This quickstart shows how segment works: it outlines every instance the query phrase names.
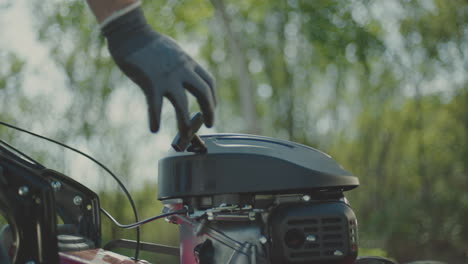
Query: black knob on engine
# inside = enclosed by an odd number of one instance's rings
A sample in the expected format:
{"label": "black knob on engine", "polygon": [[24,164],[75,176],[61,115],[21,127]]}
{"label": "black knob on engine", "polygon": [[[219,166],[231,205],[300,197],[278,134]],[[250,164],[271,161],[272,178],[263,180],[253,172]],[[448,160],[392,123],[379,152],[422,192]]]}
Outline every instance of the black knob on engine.
{"label": "black knob on engine", "polygon": [[197,261],[197,263],[202,264],[214,264],[214,248],[211,240],[207,239],[202,243],[197,245],[194,249],[194,253],[196,257]]}

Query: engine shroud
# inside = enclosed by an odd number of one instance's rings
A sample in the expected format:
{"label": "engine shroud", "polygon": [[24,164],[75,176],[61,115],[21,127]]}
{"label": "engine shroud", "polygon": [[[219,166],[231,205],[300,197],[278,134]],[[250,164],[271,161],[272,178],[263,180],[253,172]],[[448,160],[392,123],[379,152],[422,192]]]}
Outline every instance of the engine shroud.
{"label": "engine shroud", "polygon": [[311,263],[348,264],[353,262],[357,254],[357,235],[356,218],[342,192],[358,187],[359,183],[357,178],[345,170],[328,155],[315,149],[296,143],[260,136],[236,134],[201,135],[207,149],[201,153],[183,152],[173,152],[159,162],[158,198],[164,202],[166,210],[175,210],[184,206],[190,209],[186,216],[177,215],[170,221],[179,225],[181,248],[181,263],[188,264],[196,263],[205,264],[220,263],[241,264],[288,264]]}
{"label": "engine shroud", "polygon": [[238,194],[249,193],[262,194],[295,193],[314,190],[339,190],[344,191],[352,189],[359,185],[358,178],[346,171],[329,156],[322,152],[307,146],[296,143],[260,136],[237,134],[217,134],[200,136],[207,146],[207,153],[174,152],[159,161],[158,199],[162,200],[174,198],[180,198],[226,194]]}

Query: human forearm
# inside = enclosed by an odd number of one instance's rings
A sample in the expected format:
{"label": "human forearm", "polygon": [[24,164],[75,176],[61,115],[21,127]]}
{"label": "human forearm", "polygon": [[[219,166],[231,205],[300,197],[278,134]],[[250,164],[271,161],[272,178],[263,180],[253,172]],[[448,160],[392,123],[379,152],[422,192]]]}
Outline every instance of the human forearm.
{"label": "human forearm", "polygon": [[99,23],[102,23],[106,18],[110,16],[117,11],[122,9],[134,3],[138,2],[138,0],[87,0],[88,4],[96,17]]}

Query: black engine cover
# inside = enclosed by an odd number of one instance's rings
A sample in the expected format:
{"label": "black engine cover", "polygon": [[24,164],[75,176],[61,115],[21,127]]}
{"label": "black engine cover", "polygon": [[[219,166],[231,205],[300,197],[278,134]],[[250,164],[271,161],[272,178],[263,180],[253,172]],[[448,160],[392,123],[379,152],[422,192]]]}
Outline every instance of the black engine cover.
{"label": "black engine cover", "polygon": [[160,161],[159,166],[158,198],[161,200],[175,198],[234,193],[293,193],[306,190],[351,190],[359,185],[358,178],[346,171],[328,155],[315,149],[296,143],[260,136],[236,134],[218,134],[201,136],[207,147],[207,153],[175,152]]}

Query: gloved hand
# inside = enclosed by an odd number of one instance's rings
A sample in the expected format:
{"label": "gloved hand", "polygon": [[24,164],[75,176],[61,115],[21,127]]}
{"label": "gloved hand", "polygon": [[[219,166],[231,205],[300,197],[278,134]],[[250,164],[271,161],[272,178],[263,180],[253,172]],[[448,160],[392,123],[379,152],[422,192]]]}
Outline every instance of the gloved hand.
{"label": "gloved hand", "polygon": [[216,104],[214,79],[196,62],[179,47],[175,41],[152,30],[144,18],[141,8],[137,8],[109,23],[102,29],[103,35],[107,38],[109,51],[120,69],[137,84],[141,87],[147,98],[150,126],[151,132],[157,132],[159,128],[162,103],[164,96],[168,98],[175,108],[177,117],[179,130],[182,135],[186,135],[191,132],[189,126],[190,120],[186,90],[196,97],[203,114],[205,125],[211,128],[214,118],[214,109]]}

